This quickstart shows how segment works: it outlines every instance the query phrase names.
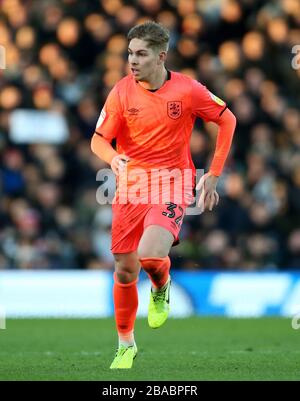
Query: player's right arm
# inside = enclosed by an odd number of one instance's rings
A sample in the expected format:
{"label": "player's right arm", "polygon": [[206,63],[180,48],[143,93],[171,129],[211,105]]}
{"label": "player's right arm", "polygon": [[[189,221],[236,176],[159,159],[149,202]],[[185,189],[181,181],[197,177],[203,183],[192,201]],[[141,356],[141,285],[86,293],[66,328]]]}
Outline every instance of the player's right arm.
{"label": "player's right arm", "polygon": [[91,148],[94,154],[95,154],[102,160],[109,164],[116,175],[119,175],[120,171],[124,169],[126,164],[129,159],[126,155],[120,154],[112,147],[111,143],[112,139],[116,137],[122,128],[123,120],[118,93],[115,86],[110,93],[100,114],[93,137],[91,141]]}
{"label": "player's right arm", "polygon": [[121,171],[125,168],[126,164],[130,158],[123,154],[119,154],[111,145],[109,141],[95,131],[91,141],[91,148],[94,154],[95,154],[102,160],[109,164],[116,175],[119,175]]}

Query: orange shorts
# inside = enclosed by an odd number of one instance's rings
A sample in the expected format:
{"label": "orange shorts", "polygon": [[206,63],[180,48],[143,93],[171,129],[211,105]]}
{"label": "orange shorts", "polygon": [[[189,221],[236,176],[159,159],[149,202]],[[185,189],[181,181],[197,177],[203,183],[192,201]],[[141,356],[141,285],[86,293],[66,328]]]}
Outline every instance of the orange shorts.
{"label": "orange shorts", "polygon": [[173,246],[179,244],[179,239],[178,237],[182,223],[186,207],[186,205],[178,205],[168,201],[166,204],[113,204],[112,207],[113,214],[112,229],[112,244],[111,249],[112,253],[126,253],[136,251],[138,247],[139,242],[146,227],[153,225],[158,225],[165,228],[173,234],[174,240]]}

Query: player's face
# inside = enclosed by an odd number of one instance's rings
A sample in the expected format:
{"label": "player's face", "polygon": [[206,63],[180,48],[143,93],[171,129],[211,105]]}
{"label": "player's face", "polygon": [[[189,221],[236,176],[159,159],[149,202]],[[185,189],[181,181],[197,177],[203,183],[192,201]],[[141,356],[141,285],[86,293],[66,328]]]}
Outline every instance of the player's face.
{"label": "player's face", "polygon": [[128,49],[128,60],[131,72],[138,81],[148,81],[155,73],[158,67],[162,62],[159,53],[153,49],[151,49],[146,41],[139,39],[135,38],[130,41]]}

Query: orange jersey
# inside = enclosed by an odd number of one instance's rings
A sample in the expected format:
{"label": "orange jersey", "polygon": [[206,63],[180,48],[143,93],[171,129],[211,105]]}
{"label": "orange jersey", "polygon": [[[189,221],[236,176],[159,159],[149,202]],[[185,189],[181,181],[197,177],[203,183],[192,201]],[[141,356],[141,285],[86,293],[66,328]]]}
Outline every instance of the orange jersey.
{"label": "orange jersey", "polygon": [[162,169],[191,169],[195,176],[195,170],[190,151],[190,138],[196,117],[200,117],[206,121],[218,121],[220,115],[226,107],[225,103],[210,92],[205,86],[189,77],[177,72],[170,72],[170,78],[155,93],[142,87],[131,74],[125,77],[117,83],[111,91],[102,110],[97,123],[96,132],[110,141],[116,137],[117,152],[125,154],[131,158],[127,168]]}
{"label": "orange jersey", "polygon": [[165,82],[163,86],[154,92],[145,89],[135,81],[133,75],[126,76],[115,85],[108,97],[98,120],[96,131],[110,141],[116,137],[117,151],[125,154],[135,161],[138,166],[148,165],[149,167],[166,168],[194,168],[190,152],[190,139],[194,123],[197,116],[207,121],[217,121],[220,115],[226,106],[224,102],[209,92],[207,88],[200,83],[180,73],[171,72],[171,78]]}

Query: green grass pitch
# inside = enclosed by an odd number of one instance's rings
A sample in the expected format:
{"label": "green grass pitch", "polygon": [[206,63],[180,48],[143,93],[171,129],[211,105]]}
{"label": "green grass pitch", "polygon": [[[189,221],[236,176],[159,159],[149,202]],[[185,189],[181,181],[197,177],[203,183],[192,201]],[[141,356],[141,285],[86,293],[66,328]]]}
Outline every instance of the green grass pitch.
{"label": "green grass pitch", "polygon": [[124,380],[174,380],[178,381],[195,380],[300,380],[300,330],[292,330],[291,319],[271,318],[252,319],[200,318],[193,317],[188,319],[169,319],[163,327],[157,330],[150,330],[145,319],[138,319],[136,326],[136,337],[139,353],[131,370],[111,371],[109,366],[113,358],[116,346],[114,319],[63,320],[58,319],[8,320],[6,324],[6,330],[0,330],[0,380],[109,380],[113,381]]}

